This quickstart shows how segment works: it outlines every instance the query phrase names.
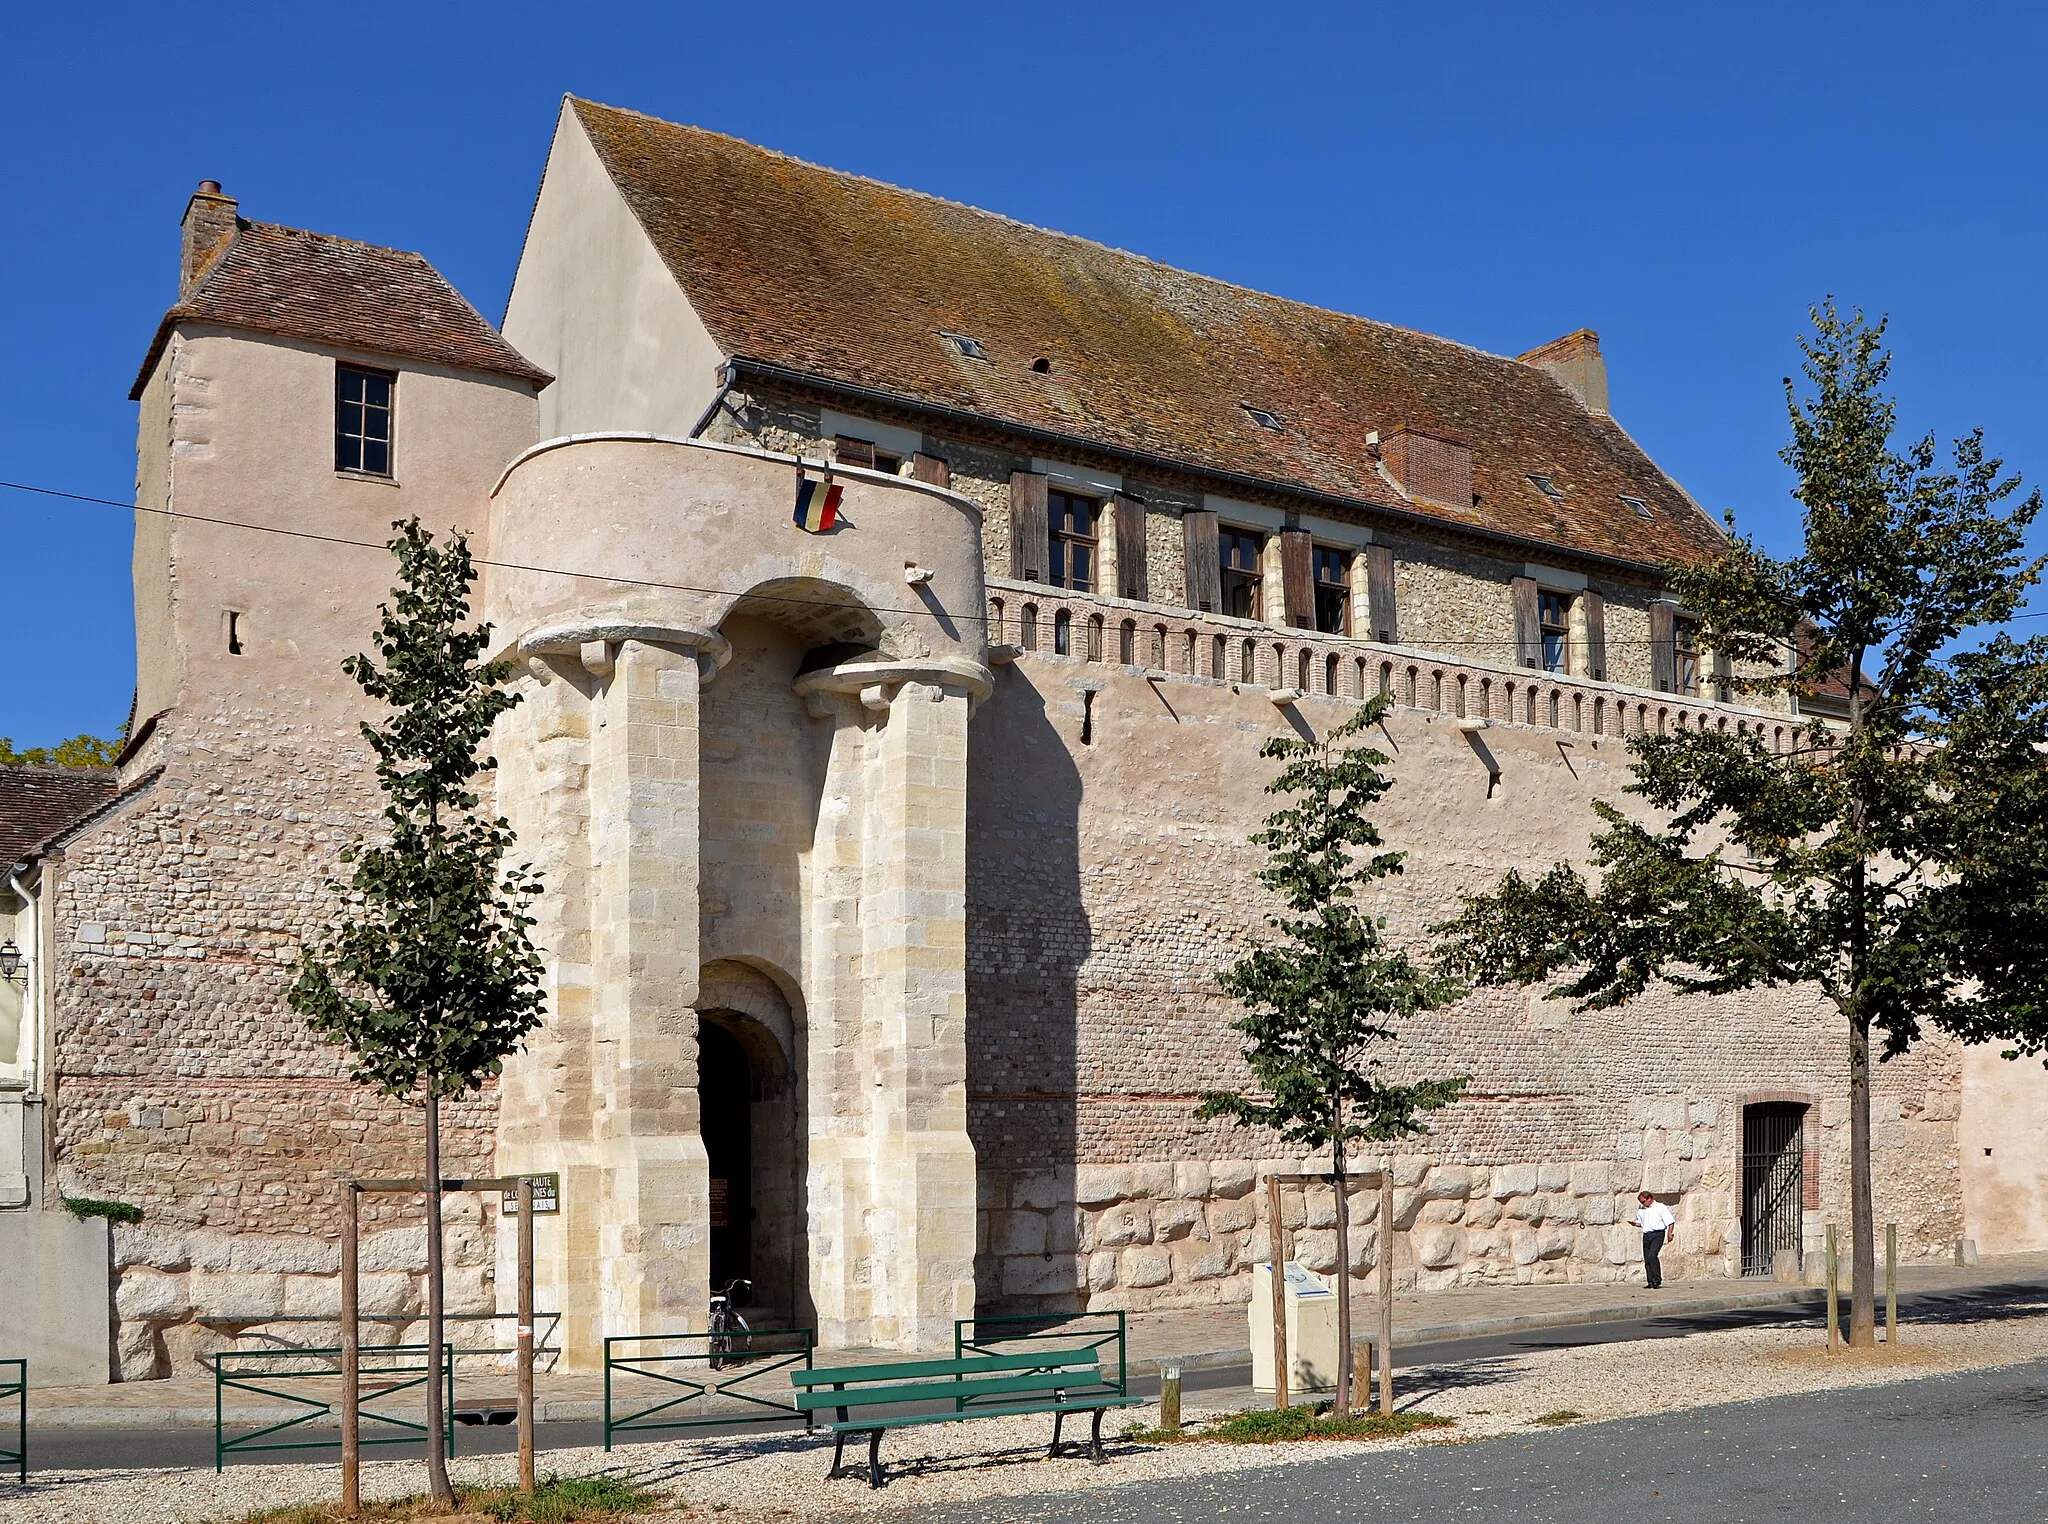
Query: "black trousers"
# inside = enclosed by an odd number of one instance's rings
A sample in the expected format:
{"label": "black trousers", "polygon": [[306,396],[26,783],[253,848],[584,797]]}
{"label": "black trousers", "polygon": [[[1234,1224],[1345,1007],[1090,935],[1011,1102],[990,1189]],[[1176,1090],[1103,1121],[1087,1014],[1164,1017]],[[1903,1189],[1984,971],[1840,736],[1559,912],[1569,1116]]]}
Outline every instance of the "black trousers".
{"label": "black trousers", "polygon": [[1643,1236],[1643,1255],[1648,1287],[1654,1289],[1660,1287],[1662,1278],[1660,1260],[1660,1254],[1665,1240],[1666,1230],[1646,1231]]}

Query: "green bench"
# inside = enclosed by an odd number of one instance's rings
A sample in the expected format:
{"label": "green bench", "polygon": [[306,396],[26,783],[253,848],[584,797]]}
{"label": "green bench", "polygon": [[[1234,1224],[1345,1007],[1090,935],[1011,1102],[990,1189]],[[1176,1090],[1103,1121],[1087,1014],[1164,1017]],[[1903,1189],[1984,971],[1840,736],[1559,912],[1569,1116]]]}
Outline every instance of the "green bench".
{"label": "green bench", "polygon": [[[1049,1457],[1061,1453],[1061,1426],[1067,1414],[1092,1413],[1090,1452],[1093,1462],[1102,1463],[1101,1424],[1105,1411],[1142,1401],[1124,1394],[1120,1382],[1104,1380],[1096,1347],[1075,1347],[876,1365],[792,1370],[791,1382],[800,1389],[795,1406],[808,1414],[833,1410],[834,1455],[829,1477],[840,1475],[846,1435],[866,1432],[869,1438],[868,1479],[873,1489],[885,1485],[878,1452],[882,1435],[889,1429],[983,1417],[1049,1413],[1056,1417]],[[950,1402],[951,1410],[920,1413],[885,1410]]]}

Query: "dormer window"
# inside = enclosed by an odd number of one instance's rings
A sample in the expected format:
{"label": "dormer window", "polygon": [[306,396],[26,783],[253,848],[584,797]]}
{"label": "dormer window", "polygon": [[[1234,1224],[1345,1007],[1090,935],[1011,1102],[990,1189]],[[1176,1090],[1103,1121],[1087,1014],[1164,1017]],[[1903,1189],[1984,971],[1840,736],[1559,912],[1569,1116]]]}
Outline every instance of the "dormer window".
{"label": "dormer window", "polygon": [[1283,426],[1279,417],[1272,412],[1247,404],[1240,404],[1244,411],[1257,425],[1269,431],[1278,432],[1282,431]]}
{"label": "dormer window", "polygon": [[981,344],[974,338],[961,334],[943,331],[940,336],[951,345],[959,355],[969,358],[986,361],[989,357]]}
{"label": "dormer window", "polygon": [[1622,493],[1620,500],[1628,509],[1638,517],[1646,520],[1653,517],[1653,510],[1647,499]]}
{"label": "dormer window", "polygon": [[392,476],[393,422],[396,378],[394,373],[344,364],[336,367],[335,459],[337,472],[384,477]]}
{"label": "dormer window", "polygon": [[1564,493],[1549,475],[1541,473],[1529,473],[1526,478],[1537,491],[1554,504],[1563,505],[1566,500]]}

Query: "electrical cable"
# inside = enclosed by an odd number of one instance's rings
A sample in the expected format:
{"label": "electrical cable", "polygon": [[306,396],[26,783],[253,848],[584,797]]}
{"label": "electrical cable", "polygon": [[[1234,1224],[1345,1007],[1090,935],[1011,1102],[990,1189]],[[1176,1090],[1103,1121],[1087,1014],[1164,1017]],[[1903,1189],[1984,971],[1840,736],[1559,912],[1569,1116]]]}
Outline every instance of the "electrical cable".
{"label": "electrical cable", "polygon": [[[166,508],[159,508],[20,482],[0,479],[0,488],[166,518],[362,549],[387,550],[388,544],[280,526],[254,524]],[[731,590],[562,568],[477,558],[475,564],[495,570],[606,581],[631,586],[720,597],[732,595]],[[993,622],[989,614],[968,615],[920,606],[915,608],[870,606],[870,613],[949,618],[985,625]],[[847,605],[820,599],[755,591],[744,595],[748,598],[823,609],[844,609]],[[1431,639],[1430,647],[1463,646],[1502,648],[1513,645],[1510,639]],[[2012,620],[2048,617],[2048,610],[2010,615]],[[1047,585],[1047,596],[1056,597],[1066,590]],[[1638,643],[1609,640],[1609,647]]]}

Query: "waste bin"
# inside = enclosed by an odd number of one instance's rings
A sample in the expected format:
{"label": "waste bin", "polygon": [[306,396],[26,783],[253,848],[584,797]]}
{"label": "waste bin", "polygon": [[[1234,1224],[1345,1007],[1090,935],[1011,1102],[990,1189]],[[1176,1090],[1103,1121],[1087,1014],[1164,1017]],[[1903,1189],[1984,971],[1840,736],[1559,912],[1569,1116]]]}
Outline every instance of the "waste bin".
{"label": "waste bin", "polygon": [[[1294,1261],[1285,1266],[1284,1286],[1290,1398],[1307,1393],[1335,1392],[1338,1372],[1338,1297],[1324,1280]],[[1274,1333],[1270,1265],[1254,1266],[1254,1285],[1248,1309],[1249,1338],[1255,1391],[1274,1391]]]}

